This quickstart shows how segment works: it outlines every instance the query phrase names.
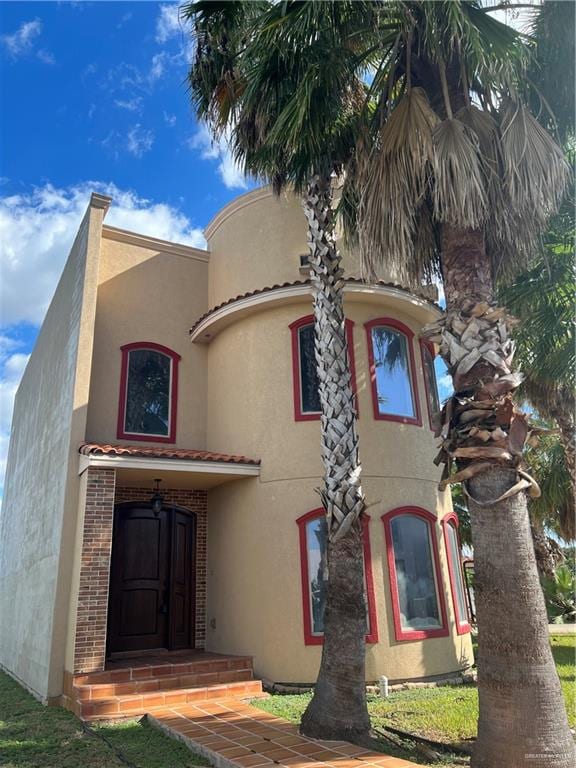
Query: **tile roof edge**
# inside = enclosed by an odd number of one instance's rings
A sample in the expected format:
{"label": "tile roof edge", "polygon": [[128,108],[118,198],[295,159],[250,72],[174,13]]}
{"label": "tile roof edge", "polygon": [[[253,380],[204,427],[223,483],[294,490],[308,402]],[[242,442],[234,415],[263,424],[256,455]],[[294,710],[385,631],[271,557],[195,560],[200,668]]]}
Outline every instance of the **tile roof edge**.
{"label": "tile roof edge", "polygon": [[[302,280],[289,281],[249,291],[230,298],[214,306],[204,313],[194,322],[189,330],[189,334],[192,334],[201,323],[208,317],[217,311],[238,301],[281,289],[311,284],[310,278]],[[347,277],[344,284],[358,284],[373,285],[397,289],[405,293],[413,295],[426,302],[435,309],[442,309],[439,305],[424,294],[396,283],[382,280],[375,283],[367,283],[360,278],[354,277]]]}

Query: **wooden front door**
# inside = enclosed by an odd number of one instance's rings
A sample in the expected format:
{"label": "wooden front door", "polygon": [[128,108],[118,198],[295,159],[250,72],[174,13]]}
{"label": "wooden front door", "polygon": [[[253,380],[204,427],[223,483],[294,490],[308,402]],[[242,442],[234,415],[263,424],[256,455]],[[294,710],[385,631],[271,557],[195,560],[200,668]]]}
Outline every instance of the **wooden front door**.
{"label": "wooden front door", "polygon": [[118,505],[115,512],[110,585],[110,598],[108,632],[108,653],[147,650],[161,648],[173,649],[193,647],[195,574],[195,516],[175,507],[166,507],[156,516],[148,504],[131,503]]}

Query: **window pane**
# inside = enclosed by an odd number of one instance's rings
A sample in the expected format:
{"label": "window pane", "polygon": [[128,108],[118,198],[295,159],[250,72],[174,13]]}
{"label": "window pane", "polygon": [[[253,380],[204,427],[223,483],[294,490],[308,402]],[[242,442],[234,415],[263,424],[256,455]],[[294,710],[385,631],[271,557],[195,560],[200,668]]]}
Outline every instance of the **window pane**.
{"label": "window pane", "polygon": [[321,516],[310,521],[306,525],[306,534],[308,565],[311,624],[312,634],[322,634],[324,630],[324,615],[326,600],[328,575],[327,564],[327,526],[325,517]]}
{"label": "window pane", "polygon": [[301,391],[301,407],[303,413],[311,413],[320,412],[321,408],[319,393],[319,382],[317,374],[316,363],[314,348],[314,326],[312,324],[301,327],[298,332],[299,344],[300,377]]}
{"label": "window pane", "polygon": [[398,596],[402,629],[411,630],[419,630],[437,628],[441,626],[430,537],[429,526],[425,520],[412,515],[403,515],[392,519],[391,526],[398,590]]}
{"label": "window pane", "polygon": [[457,615],[457,620],[459,624],[467,623],[468,619],[462,572],[461,561],[456,528],[451,522],[447,526],[447,536],[449,548],[449,554],[452,564],[454,579],[454,587],[456,599],[456,604],[455,608]]}
{"label": "window pane", "polygon": [[423,344],[422,348],[424,364],[424,372],[426,379],[426,388],[428,400],[428,405],[431,423],[435,426],[438,424],[441,409],[436,376],[434,356],[432,354],[428,345]]}
{"label": "window pane", "polygon": [[125,424],[125,432],[150,435],[167,436],[169,432],[169,409],[171,362],[169,357],[161,353],[149,350],[134,350],[129,353],[127,394]]}
{"label": "window pane", "polygon": [[374,327],[371,333],[375,370],[379,414],[386,414],[404,416],[414,418],[415,413],[410,376],[407,339],[403,333],[387,327]]}

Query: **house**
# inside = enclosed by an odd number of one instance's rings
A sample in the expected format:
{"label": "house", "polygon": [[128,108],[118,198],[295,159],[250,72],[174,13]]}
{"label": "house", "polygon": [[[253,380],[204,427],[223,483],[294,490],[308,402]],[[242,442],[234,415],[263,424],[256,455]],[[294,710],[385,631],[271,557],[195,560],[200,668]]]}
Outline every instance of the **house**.
{"label": "house", "polygon": [[[233,684],[242,692],[259,690],[257,678],[282,683],[313,683],[321,655],[325,585],[325,529],[317,491],[321,478],[318,401],[313,352],[312,301],[306,266],[306,226],[298,200],[261,189],[242,195],[223,208],[206,228],[207,251],[109,227],[103,222],[112,200],[93,193],[16,397],[1,524],[0,664],[43,700],[62,702],[87,716],[120,711],[106,697],[105,684],[123,683],[145,709],[147,691],[158,690],[172,663],[171,688]],[[364,522],[367,610],[366,679],[420,680],[459,671],[472,663],[472,653],[458,545],[457,524],[448,493],[439,493],[432,423],[439,408],[432,351],[419,340],[419,329],[440,311],[425,293],[413,293],[390,280],[368,285],[358,280],[355,259],[345,254],[347,329],[357,407],[364,490],[370,506]],[[77,699],[97,698],[102,702],[82,709]],[[193,677],[176,680],[177,662]],[[133,682],[141,676],[150,687]]]}

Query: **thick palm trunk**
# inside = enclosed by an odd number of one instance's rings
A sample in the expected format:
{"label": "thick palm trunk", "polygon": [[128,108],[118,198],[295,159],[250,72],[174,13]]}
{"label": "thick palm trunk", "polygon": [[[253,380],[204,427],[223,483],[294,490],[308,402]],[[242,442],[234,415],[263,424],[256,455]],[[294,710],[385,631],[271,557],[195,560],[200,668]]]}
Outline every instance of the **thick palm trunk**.
{"label": "thick palm trunk", "polygon": [[[478,735],[472,762],[473,768],[568,768],[576,763],[574,744],[568,725],[564,703],[549,644],[546,612],[538,577],[528,515],[526,489],[533,484],[520,471],[521,454],[527,430],[525,417],[514,410],[511,395],[521,380],[511,371],[513,348],[507,335],[512,323],[503,310],[494,306],[490,264],[480,232],[457,230],[445,224],[442,234],[442,264],[448,311],[441,332],[441,352],[453,376],[455,395],[444,411],[442,460],[457,467],[457,478],[463,480],[471,514],[475,567],[475,594],[479,637],[478,684],[480,709]],[[437,327],[428,334],[440,340]]]}
{"label": "thick palm trunk", "polygon": [[324,467],[324,483],[320,491],[328,522],[328,576],[327,599],[324,620],[324,642],[320,670],[313,697],[301,720],[301,733],[317,738],[358,741],[366,737],[370,727],[365,694],[365,654],[366,614],[363,574],[363,552],[360,517],[365,504],[360,484],[360,467],[343,306],[343,274],[333,232],[330,177],[312,178],[303,205],[309,228],[310,263],[314,302],[316,359],[320,386],[322,455]]}

